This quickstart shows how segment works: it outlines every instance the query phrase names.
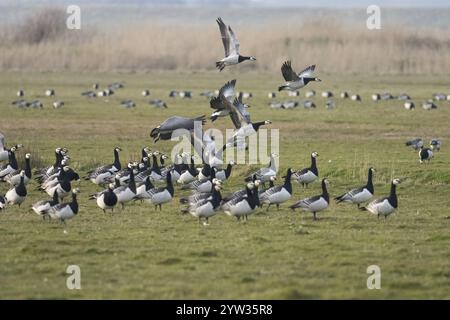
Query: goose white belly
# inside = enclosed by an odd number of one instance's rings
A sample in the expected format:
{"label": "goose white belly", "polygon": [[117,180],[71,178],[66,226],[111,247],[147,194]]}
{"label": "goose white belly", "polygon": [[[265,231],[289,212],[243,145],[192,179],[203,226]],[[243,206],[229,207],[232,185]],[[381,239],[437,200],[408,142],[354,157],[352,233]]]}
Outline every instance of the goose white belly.
{"label": "goose white belly", "polygon": [[328,206],[328,202],[322,197],[319,198],[319,199],[311,203],[308,207],[304,207],[303,209],[307,211],[315,212],[319,212],[326,209]]}
{"label": "goose white belly", "polygon": [[152,203],[156,205],[161,204],[163,204],[171,201],[172,199],[172,197],[170,193],[166,188],[164,191],[154,194],[150,199]]}
{"label": "goose white belly", "polygon": [[142,185],[136,188],[136,195],[138,195],[143,196],[146,192],[147,191],[146,188],[145,184]]}
{"label": "goose white belly", "polygon": [[285,202],[291,198],[291,194],[285,189],[283,188],[278,192],[273,194],[268,197],[268,202],[274,204],[279,204]]}
{"label": "goose white belly", "polygon": [[199,185],[196,190],[197,190],[197,192],[203,193],[210,192],[212,187],[212,182],[209,180],[207,180]]}
{"label": "goose white belly", "polygon": [[209,201],[203,205],[192,210],[190,212],[193,216],[198,217],[210,217],[216,214],[218,212],[216,211],[215,211],[211,202]]}
{"label": "goose white belly", "polygon": [[51,209],[50,202],[46,201],[40,201],[34,204],[33,203],[32,209],[36,214],[41,215],[42,215],[44,211]]}
{"label": "goose white belly", "polygon": [[270,180],[270,178],[276,176],[276,172],[274,170],[270,169],[261,173],[261,174],[259,178],[263,183],[271,181]]}
{"label": "goose white belly", "polygon": [[288,86],[290,90],[292,90],[294,91],[299,89],[305,86],[302,80],[298,80],[300,81],[292,81],[286,82],[286,86]]}
{"label": "goose white belly", "polygon": [[[19,185],[20,183],[20,174],[17,174],[12,177],[7,179],[7,181],[10,185],[15,186]],[[30,179],[26,176],[24,176],[24,183],[25,185],[29,183]]]}
{"label": "goose white belly", "polygon": [[298,176],[298,181],[301,183],[307,183],[307,184],[312,182],[318,178],[312,171],[308,170],[306,173]]}
{"label": "goose white belly", "polygon": [[108,209],[113,207],[111,207],[106,205],[104,201],[104,194],[103,194],[97,198],[96,201],[97,205],[102,209]]}
{"label": "goose white belly", "polygon": [[191,182],[195,180],[197,178],[192,175],[191,175],[189,171],[185,171],[185,172],[181,174],[180,178],[178,180],[180,184],[186,184]]}
{"label": "goose white belly", "polygon": [[374,214],[387,215],[388,215],[395,211],[395,208],[391,205],[387,199],[384,200],[384,201],[377,203],[372,202],[367,206],[367,210]]}
{"label": "goose white belly", "polygon": [[236,133],[235,132],[234,137],[242,137],[240,138],[246,137],[252,135],[256,133],[255,128],[254,130],[252,123],[245,125],[238,129]]}
{"label": "goose white belly", "polygon": [[223,58],[223,59],[219,61],[222,62],[226,65],[231,65],[238,64],[239,62],[239,55],[235,54],[231,54],[227,57]]}
{"label": "goose white belly", "polygon": [[0,153],[0,161],[3,161],[8,160],[9,153],[7,153],[9,152],[5,150],[1,150]]}
{"label": "goose white belly", "polygon": [[170,173],[171,173],[171,177],[172,181],[177,181],[180,177],[180,173],[177,173],[179,172],[175,170],[171,170]]}
{"label": "goose white belly", "polygon": [[95,177],[90,179],[91,182],[95,184],[103,184],[107,182],[113,175],[114,174],[110,171],[109,171],[99,174]]}
{"label": "goose white belly", "polygon": [[60,184],[59,183],[55,186],[50,188],[48,188],[45,190],[47,194],[51,197],[53,197],[55,191],[59,192],[58,193],[58,196],[61,198],[65,197],[70,191],[71,190],[67,191],[63,190]]}
{"label": "goose white belly", "polygon": [[23,197],[17,194],[15,188],[11,188],[5,195],[5,197],[6,203],[13,204],[20,204],[24,201],[26,197]]}
{"label": "goose white belly", "polygon": [[368,201],[372,198],[373,194],[370,192],[365,188],[364,187],[363,191],[356,194],[352,196],[350,201],[354,203],[359,204]]}
{"label": "goose white belly", "polygon": [[253,211],[245,198],[243,200],[234,205],[230,206],[225,206],[224,211],[227,215],[232,216],[240,216],[249,214],[253,212]]}
{"label": "goose white belly", "polygon": [[72,211],[69,205],[67,205],[62,208],[58,210],[54,210],[53,213],[50,214],[51,217],[55,219],[60,219],[65,220],[73,218],[75,214]]}

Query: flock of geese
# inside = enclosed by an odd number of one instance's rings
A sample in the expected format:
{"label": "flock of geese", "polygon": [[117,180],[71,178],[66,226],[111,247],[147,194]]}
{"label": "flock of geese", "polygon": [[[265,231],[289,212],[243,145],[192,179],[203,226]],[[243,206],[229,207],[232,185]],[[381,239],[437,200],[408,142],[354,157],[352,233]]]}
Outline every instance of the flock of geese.
{"label": "flock of geese", "polygon": [[[281,184],[275,185],[278,176],[277,155],[272,153],[268,165],[244,177],[242,188],[228,195],[222,195],[223,186],[233,173],[234,162],[223,163],[223,153],[228,148],[248,149],[246,138],[257,133],[260,127],[272,124],[271,120],[252,121],[247,105],[244,100],[252,97],[252,93],[236,92],[236,80],[227,81],[217,92],[204,91],[200,94],[210,99],[211,114],[209,120],[213,123],[222,118],[230,118],[234,128],[234,135],[222,146],[217,146],[213,136],[202,130],[207,120],[205,116],[191,118],[172,116],[150,131],[150,136],[156,144],[159,140],[169,140],[177,136],[188,136],[195,153],[181,152],[167,163],[168,157],[162,152],[145,147],[140,150],[141,158],[122,166],[120,159],[121,147],[113,148],[113,162],[90,170],[83,179],[104,188],[88,196],[104,212],[120,207],[123,211],[128,203],[150,203],[156,210],[174,199],[175,192],[190,190],[190,195],[180,197],[181,212],[190,214],[207,225],[211,217],[221,212],[240,220],[245,220],[259,208],[266,206],[266,211],[273,205],[279,207],[293,198],[293,181],[305,188],[320,178],[317,162],[319,154],[312,151],[310,166],[299,170],[287,169],[283,176]],[[12,205],[21,206],[27,197],[27,188],[33,179],[38,183],[38,189],[50,197],[32,204],[32,210],[44,219],[55,219],[63,222],[76,216],[79,209],[77,196],[80,190],[74,183],[80,184],[81,176],[69,166],[70,158],[68,148],[60,147],[55,150],[55,162],[48,167],[31,169],[31,154],[25,154],[25,168],[19,168],[16,154],[23,146],[19,144],[7,148],[4,136],[0,134],[0,161],[5,163],[0,168],[0,181],[9,185],[7,192],[0,196],[0,211]],[[372,201],[375,193],[372,179],[376,169],[370,167],[366,184],[352,189],[334,198],[337,204],[342,202],[356,204],[360,210],[367,210],[375,215],[387,217],[396,210],[398,204],[396,188],[402,179],[392,179],[390,195]],[[219,18],[217,20],[226,56],[215,63],[220,72],[227,67],[247,61],[255,61],[256,57],[240,55],[240,44],[233,30]],[[291,96],[299,96],[298,90],[313,82],[322,81],[314,75],[316,65],[311,65],[299,72],[295,72],[290,61],[285,61],[280,69],[285,82],[278,87],[278,91],[288,91]],[[298,200],[288,207],[293,210],[300,209],[312,213],[313,219],[317,220],[317,214],[327,209],[330,203],[329,182],[326,177],[321,179],[321,194]],[[407,141],[406,145],[419,151],[420,162],[429,161],[433,158],[433,150],[440,150],[441,142],[437,139],[431,140],[429,148],[425,148],[422,139]],[[124,85],[120,83],[114,83],[101,90],[98,84],[81,94],[89,98],[111,96]],[[28,102],[21,99],[12,103],[20,107],[42,107],[41,101]],[[192,91],[174,91],[169,92],[169,97],[192,98]],[[402,94],[396,98],[405,101],[405,108],[412,109],[414,105],[409,96]],[[361,101],[361,95],[343,92],[340,98]],[[376,94],[371,97],[375,101],[395,98],[389,94]],[[133,100],[123,100],[121,104],[128,109],[137,106]],[[150,100],[155,107],[167,108],[167,104],[161,100]],[[281,103],[280,108],[287,109],[297,107],[296,103]],[[44,94],[49,97],[55,97],[55,90],[49,88]],[[321,95],[325,98],[333,97],[332,91],[324,91]],[[53,104],[54,108],[62,107],[64,102],[58,101]],[[315,108],[314,102],[309,101],[304,108]],[[142,97],[150,96],[150,90],[142,90]],[[315,91],[311,90],[306,93],[307,98],[315,96]],[[327,108],[334,108],[334,102],[328,99]],[[21,89],[16,95],[23,97],[25,93]],[[275,98],[277,93],[271,92],[267,97]],[[197,124],[201,127],[200,135],[195,129]]]}

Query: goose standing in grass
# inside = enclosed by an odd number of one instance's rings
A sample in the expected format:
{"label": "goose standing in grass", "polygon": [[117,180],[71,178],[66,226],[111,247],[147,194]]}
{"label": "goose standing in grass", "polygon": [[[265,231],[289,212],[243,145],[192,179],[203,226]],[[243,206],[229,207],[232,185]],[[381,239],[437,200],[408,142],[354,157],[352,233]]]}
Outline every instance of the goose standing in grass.
{"label": "goose standing in grass", "polygon": [[399,100],[409,100],[412,98],[407,94],[403,93],[397,96],[398,101]]}
{"label": "goose standing in grass", "polygon": [[298,91],[288,91],[288,96],[291,97],[298,97],[300,96],[300,92]]}
{"label": "goose standing in grass", "polygon": [[80,94],[83,96],[85,96],[89,98],[93,98],[97,97],[97,93],[95,91],[89,90],[91,91],[85,91]]}
{"label": "goose standing in grass", "polygon": [[317,93],[313,90],[310,90],[306,92],[305,95],[306,98],[311,98],[315,96],[316,94]]}
{"label": "goose standing in grass", "polygon": [[284,80],[285,78],[286,83],[278,88],[278,91],[287,90],[294,91],[302,88],[312,81],[321,81],[318,77],[312,77],[315,69],[315,65],[309,66],[297,74],[292,68],[291,61],[287,61],[282,64],[281,70]]}
{"label": "goose standing in grass", "polygon": [[193,204],[189,204],[187,208],[182,210],[182,213],[188,213],[197,218],[200,224],[203,217],[206,221],[204,223],[205,226],[208,225],[208,219],[218,213],[222,199],[220,191],[220,186],[216,184],[213,188],[211,197],[207,199],[197,202]]}
{"label": "goose standing in grass", "polygon": [[98,185],[107,183],[117,172],[121,170],[122,167],[119,158],[119,154],[122,149],[119,147],[115,147],[113,151],[114,157],[114,162],[111,164],[98,167],[88,172],[88,176],[84,180],[89,180],[93,183]]}
{"label": "goose standing in grass", "polygon": [[407,110],[413,110],[415,109],[415,105],[414,102],[410,101],[405,101],[404,104],[404,108]]}
{"label": "goose standing in grass", "polygon": [[428,111],[433,109],[437,109],[437,105],[431,100],[428,101],[423,103],[422,106],[423,109]]}
{"label": "goose standing in grass", "polygon": [[319,176],[318,167],[317,169],[316,161],[318,154],[317,152],[313,152],[311,155],[311,166],[307,168],[302,169],[294,173],[292,177],[296,179],[303,187],[307,187],[308,185],[309,184],[316,180]]}
{"label": "goose standing in grass", "polygon": [[245,178],[245,181],[248,182],[254,181],[256,179],[260,181],[263,185],[264,186],[266,182],[270,181],[271,178],[277,175],[277,169],[276,160],[275,160],[278,156],[277,154],[273,153],[272,153],[270,157],[270,160],[268,166],[260,169]]}
{"label": "goose standing in grass", "polygon": [[45,95],[48,97],[51,97],[55,95],[55,90],[53,89],[48,89],[45,91]]}
{"label": "goose standing in grass", "polygon": [[80,191],[80,188],[75,188],[72,192],[72,202],[61,203],[51,207],[50,209],[44,211],[44,213],[49,215],[53,219],[59,219],[62,223],[66,224],[66,220],[71,219],[77,215],[79,208],[77,200],[77,195]]}
{"label": "goose standing in grass", "polygon": [[430,142],[430,148],[434,151],[440,151],[441,145],[441,140],[437,139],[432,139]]}
{"label": "goose standing in grass", "polygon": [[23,169],[20,173],[20,181],[18,185],[10,189],[5,195],[5,203],[13,205],[17,204],[20,208],[20,205],[24,202],[27,195],[27,190],[24,182],[25,172]]}
{"label": "goose standing in grass", "polygon": [[117,187],[113,190],[114,192],[117,196],[118,201],[121,205],[122,209],[124,209],[124,207],[125,203],[129,202],[135,198],[136,194],[136,190],[135,177],[134,173],[135,165],[130,163],[128,166],[129,170],[129,181],[128,185]]}
{"label": "goose standing in grass", "polygon": [[240,44],[235,34],[230,26],[226,26],[220,17],[215,21],[217,21],[221,35],[225,53],[225,57],[219,61],[216,62],[216,67],[221,71],[227,66],[235,65],[247,60],[254,61],[257,59],[252,56],[244,56],[240,55]]}
{"label": "goose standing in grass", "polygon": [[71,180],[75,180],[79,181],[79,177],[77,173],[73,174],[73,170],[68,166],[64,166],[60,172],[57,179],[57,182],[54,186],[53,184],[46,186],[41,187],[49,196],[53,197],[54,193],[57,192],[61,200],[62,199],[69,194],[72,188],[71,185]]}
{"label": "goose standing in grass", "polygon": [[[229,178],[231,174],[233,166],[235,165],[235,162],[231,160],[228,164],[226,168],[215,172],[215,176],[219,181],[223,182]],[[215,168],[212,169],[215,170]]]}
{"label": "goose standing in grass", "polygon": [[292,172],[290,168],[289,168],[284,179],[284,184],[270,188],[265,191],[259,195],[259,201],[261,206],[264,204],[268,204],[267,209],[265,210],[269,210],[270,206],[273,204],[275,204],[279,210],[279,205],[285,202],[291,198],[292,194],[292,187],[291,180]]}
{"label": "goose standing in grass", "polygon": [[330,98],[334,96],[332,92],[330,91],[323,91],[321,94],[322,97],[325,98]]}
{"label": "goose standing in grass", "polygon": [[5,177],[9,175],[9,174],[18,170],[18,165],[15,153],[17,149],[15,145],[9,150],[9,157],[8,155],[9,162],[5,165],[1,167],[0,168],[0,179],[1,181],[5,181]]}
{"label": "goose standing in grass", "polygon": [[415,138],[417,139],[410,140],[405,143],[405,145],[410,147],[414,149],[414,150],[418,150],[423,147],[423,140],[420,138]]}
{"label": "goose standing in grass", "polygon": [[20,91],[19,89],[16,93],[17,97],[23,97],[25,95],[24,91],[20,89]]}
{"label": "goose standing in grass", "polygon": [[147,190],[141,195],[145,201],[150,202],[154,205],[156,210],[159,205],[160,210],[162,210],[162,204],[168,203],[168,202],[172,201],[174,194],[174,189],[172,181],[171,173],[169,171],[166,176],[166,187],[154,188]]}
{"label": "goose standing in grass", "polygon": [[312,109],[316,108],[316,107],[315,103],[311,100],[307,100],[305,101],[304,101],[303,105],[305,109]]}
{"label": "goose standing in grass", "polygon": [[52,103],[54,109],[62,108],[65,104],[63,101],[55,101],[54,103],[53,101],[53,105]]}
{"label": "goose standing in grass", "polygon": [[335,102],[331,100],[328,100],[326,103],[326,109],[329,110],[330,110],[334,109],[335,105]]}
{"label": "goose standing in grass", "polygon": [[130,100],[125,100],[121,101],[121,106],[122,106],[126,108],[131,108],[136,107],[136,105],[134,101]]}
{"label": "goose standing in grass", "polygon": [[157,99],[153,99],[155,100],[151,100],[150,99],[149,104],[153,105],[158,108],[168,108],[168,106],[163,100]]}
{"label": "goose standing in grass", "polygon": [[353,101],[357,101],[361,102],[362,100],[360,95],[358,94],[354,94],[351,96],[351,100]]}
{"label": "goose standing in grass", "polygon": [[[4,177],[4,181],[8,182],[11,186],[15,186],[19,184],[21,179],[20,172],[21,174],[21,170],[17,170],[10,173],[6,176]],[[25,167],[24,171],[25,173],[24,180],[25,186],[30,181],[32,177],[32,173],[30,161],[31,156],[30,152],[25,155]]]}
{"label": "goose standing in grass", "polygon": [[59,202],[59,197],[57,192],[55,192],[52,198],[48,200],[42,200],[37,202],[32,205],[32,210],[37,214],[43,218],[45,221],[46,216],[47,216],[46,212],[52,207],[58,204]]}
{"label": "goose standing in grass", "polygon": [[429,162],[432,158],[433,160],[434,155],[431,149],[430,148],[426,148],[422,146],[420,149],[419,154],[419,162],[422,163],[425,161]]}
{"label": "goose standing in grass", "polygon": [[259,205],[258,188],[259,182],[254,182],[256,183],[251,182],[246,185],[246,193],[244,196],[238,197],[226,202],[222,203],[221,208],[227,215],[236,217],[239,222],[242,216],[245,220],[248,220],[248,215],[252,214]]}
{"label": "goose standing in grass", "polygon": [[197,179],[199,172],[195,166],[194,157],[192,154],[190,164],[187,170],[182,173],[180,177],[177,181],[177,183],[182,184],[182,185],[187,184]]}
{"label": "goose standing in grass", "polygon": [[361,207],[360,210],[366,210],[378,216],[378,218],[383,215],[385,218],[396,210],[398,206],[398,201],[397,197],[396,190],[397,185],[401,183],[400,179],[397,178],[392,180],[390,194],[388,197],[386,197],[372,201],[365,207]]}
{"label": "goose standing in grass", "polygon": [[99,194],[90,197],[90,199],[96,199],[97,206],[102,209],[105,214],[107,209],[111,209],[111,212],[113,212],[115,207],[118,202],[118,198],[115,192],[114,193],[115,184],[111,183],[112,184],[109,184],[108,188]]}
{"label": "goose standing in grass", "polygon": [[[190,131],[194,130],[195,123],[199,123],[201,125],[205,124],[206,120],[204,115],[194,118],[187,118],[176,116],[171,117],[167,119],[162,123],[156,127],[151,130],[150,137],[156,142],[161,139],[162,140],[170,140],[171,138],[183,136],[185,135],[185,130]],[[177,130],[179,129],[185,129],[183,130]]]}
{"label": "goose standing in grass", "polygon": [[184,184],[181,189],[191,189],[201,193],[209,192],[210,191],[213,184],[217,184],[217,180],[215,177],[215,171],[211,169],[211,176],[206,179],[200,180],[196,180],[188,184]]}
{"label": "goose standing in grass", "polygon": [[65,148],[61,148],[59,147],[55,149],[55,161],[53,165],[41,168],[35,170],[35,180],[36,180],[40,183],[44,181],[47,177],[51,175],[61,168],[61,164],[63,160],[67,156],[68,150]]}
{"label": "goose standing in grass", "polygon": [[150,90],[146,89],[142,91],[141,94],[142,96],[146,97],[150,95]]}
{"label": "goose standing in grass", "polygon": [[349,97],[349,95],[347,91],[343,91],[342,93],[341,91],[340,97],[343,99],[348,99]]}
{"label": "goose standing in grass", "polygon": [[329,203],[329,194],[327,188],[329,184],[328,180],[325,177],[322,181],[322,194],[315,196],[309,197],[301,200],[290,206],[293,211],[297,208],[301,208],[306,211],[313,212],[313,219],[317,221],[317,215],[316,217],[317,212],[323,211],[328,207]]}
{"label": "goose standing in grass", "polygon": [[345,202],[354,203],[352,204],[357,204],[358,208],[360,207],[360,204],[369,201],[373,197],[374,193],[374,188],[372,180],[373,173],[375,172],[374,168],[370,167],[368,171],[368,177],[367,184],[361,187],[355,188],[344,194],[335,198],[336,203]]}

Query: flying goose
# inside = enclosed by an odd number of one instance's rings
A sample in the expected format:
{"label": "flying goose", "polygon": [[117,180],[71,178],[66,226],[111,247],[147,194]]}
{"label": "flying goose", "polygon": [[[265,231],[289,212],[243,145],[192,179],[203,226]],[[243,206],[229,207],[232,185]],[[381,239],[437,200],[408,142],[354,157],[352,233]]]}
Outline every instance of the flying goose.
{"label": "flying goose", "polygon": [[357,205],[359,209],[361,203],[368,201],[373,197],[374,193],[374,188],[372,180],[372,176],[375,171],[371,166],[368,171],[368,177],[367,184],[361,187],[355,188],[342,195],[335,198],[336,203],[345,202],[353,203]]}
{"label": "flying goose", "polygon": [[115,185],[116,184],[110,183],[107,189],[99,193],[91,195],[88,199],[96,199],[96,203],[99,208],[103,210],[104,214],[109,208],[113,213],[115,207],[118,202],[118,198],[115,192],[114,193]]}
{"label": "flying goose", "polygon": [[225,53],[225,57],[221,60],[216,62],[216,67],[221,71],[227,66],[235,65],[246,60],[256,61],[256,58],[252,56],[244,56],[240,55],[240,44],[235,34],[230,26],[226,26],[220,17],[216,21],[218,23],[224,47]]}
{"label": "flying goose", "polygon": [[5,195],[5,203],[8,204],[13,204],[11,205],[17,204],[20,208],[20,206],[24,201],[27,195],[27,191],[24,182],[25,172],[23,169],[20,173],[20,181],[18,185],[10,189]]}
{"label": "flying goose", "polygon": [[166,187],[157,188],[153,188],[146,191],[140,195],[145,201],[150,202],[154,205],[156,210],[159,205],[160,210],[162,210],[162,204],[170,202],[173,198],[174,194],[174,189],[172,181],[171,173],[169,171],[166,176]]}
{"label": "flying goose", "polygon": [[214,122],[217,118],[222,117],[229,116],[230,112],[225,103],[222,102],[221,96],[225,97],[229,102],[233,101],[235,95],[235,91],[236,79],[228,81],[225,85],[220,88],[218,97],[213,97],[210,101],[210,107],[215,110],[211,115],[210,119]]}
{"label": "flying goose", "polygon": [[47,213],[46,215],[47,210],[56,205],[59,203],[59,197],[57,192],[55,192],[52,198],[47,200],[42,200],[37,202],[32,205],[32,210],[37,214],[43,218],[45,220]]}
{"label": "flying goose", "polygon": [[[185,135],[185,130],[191,131],[194,130],[195,123],[197,122],[201,125],[205,124],[206,120],[204,115],[194,118],[187,118],[176,116],[171,117],[166,120],[158,126],[151,130],[150,137],[156,142],[161,139],[162,140],[169,140],[174,137],[177,137]],[[178,129],[185,129],[183,130],[176,130]]]}
{"label": "flying goose", "polygon": [[309,183],[311,183],[316,180],[319,176],[318,167],[317,169],[316,160],[317,156],[318,158],[318,153],[314,151],[311,155],[311,166],[307,168],[302,169],[296,172],[291,176],[296,179],[302,186],[307,187]]}
{"label": "flying goose", "polygon": [[404,108],[407,110],[411,110],[415,109],[415,105],[414,102],[410,101],[405,101],[404,104]]}
{"label": "flying goose", "polygon": [[136,188],[134,172],[136,165],[135,163],[130,163],[128,164],[129,174],[129,181],[128,185],[117,187],[113,190],[115,194],[116,194],[118,199],[118,203],[120,203],[122,207],[123,210],[124,208],[124,204],[134,199],[136,195]]}
{"label": "flying goose", "polygon": [[275,159],[279,156],[273,152],[270,156],[270,160],[268,166],[260,169],[245,178],[246,183],[247,182],[254,181],[255,179],[260,180],[260,181],[263,185],[267,182],[270,181],[271,177],[273,177],[277,175],[277,167]]}
{"label": "flying goose", "polygon": [[251,182],[247,184],[246,189],[246,194],[240,197],[234,198],[226,202],[222,202],[221,208],[227,215],[236,217],[238,221],[243,217],[247,221],[249,215],[253,213],[257,206],[259,206],[258,187],[258,183]]}
{"label": "flying goose", "polygon": [[8,155],[9,162],[6,164],[0,167],[0,180],[4,181],[5,177],[9,174],[18,170],[18,165],[15,153],[17,149],[14,145],[9,151],[9,157]]}
{"label": "flying goose", "polygon": [[423,163],[425,161],[429,162],[434,156],[432,151],[430,148],[426,148],[422,146],[420,149],[419,154],[419,159],[420,163]]}
{"label": "flying goose", "polygon": [[72,201],[70,202],[62,203],[55,205],[44,211],[44,213],[49,215],[53,219],[59,219],[62,223],[66,224],[66,220],[71,219],[77,215],[79,208],[77,200],[77,195],[80,191],[80,188],[75,188],[72,192]]}
{"label": "flying goose", "polygon": [[441,145],[441,140],[437,139],[432,139],[430,142],[430,147],[434,152],[434,150],[439,151],[440,151]]}
{"label": "flying goose", "polygon": [[207,199],[197,202],[193,204],[189,204],[187,208],[182,210],[182,213],[188,213],[197,218],[200,224],[203,217],[206,221],[203,225],[208,225],[208,221],[210,217],[218,213],[219,208],[220,209],[221,200],[220,185],[214,185],[211,197]]}
{"label": "flying goose", "polygon": [[396,191],[396,186],[401,183],[401,179],[396,178],[392,180],[390,194],[388,197],[377,199],[371,202],[365,207],[361,207],[360,210],[366,210],[378,216],[378,219],[382,215],[386,219],[388,215],[394,212],[398,206],[398,201]]}
{"label": "flying goose", "polygon": [[[21,170],[15,170],[4,177],[4,181],[8,182],[10,185],[15,186],[19,184],[21,179],[20,172],[21,174]],[[25,186],[31,180],[32,174],[30,162],[31,154],[27,153],[25,156],[25,167],[24,172],[25,170],[24,182]]]}
{"label": "flying goose", "polygon": [[268,204],[267,209],[268,211],[272,204],[276,204],[278,210],[280,204],[285,202],[291,198],[292,194],[292,189],[291,180],[292,172],[290,168],[289,168],[284,179],[284,184],[270,188],[265,191],[259,195],[260,206],[264,204]]}
{"label": "flying goose", "polygon": [[122,149],[119,147],[115,147],[113,151],[114,157],[114,162],[111,164],[98,167],[88,172],[88,176],[84,179],[90,181],[95,184],[104,184],[108,182],[117,172],[121,170],[121,165],[119,157],[119,153]]}
{"label": "flying goose", "polygon": [[302,88],[312,81],[321,81],[318,77],[313,77],[313,73],[315,69],[315,65],[309,66],[297,74],[292,68],[291,61],[287,61],[282,64],[281,71],[286,83],[278,88],[278,91],[287,90],[294,91]]}
{"label": "flying goose", "polygon": [[327,188],[329,184],[328,180],[325,177],[322,181],[322,194],[315,196],[309,197],[301,200],[290,206],[290,207],[294,212],[296,208],[301,208],[306,211],[313,212],[313,220],[317,220],[316,213],[324,210],[328,207],[329,203],[329,194]]}
{"label": "flying goose", "polygon": [[405,145],[408,146],[412,147],[415,150],[419,150],[422,146],[423,148],[423,140],[421,138],[417,138],[406,142]]}

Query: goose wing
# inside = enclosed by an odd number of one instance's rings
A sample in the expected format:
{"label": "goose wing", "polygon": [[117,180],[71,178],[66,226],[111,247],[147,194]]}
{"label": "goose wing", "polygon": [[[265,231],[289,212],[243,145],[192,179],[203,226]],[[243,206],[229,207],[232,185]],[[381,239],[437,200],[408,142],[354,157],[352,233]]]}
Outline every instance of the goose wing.
{"label": "goose wing", "polygon": [[302,78],[303,77],[311,77],[313,74],[315,69],[315,65],[311,65],[306,68],[299,73],[298,72],[298,77]]}
{"label": "goose wing", "polygon": [[225,57],[228,57],[230,53],[230,37],[228,33],[227,28],[222,19],[220,17],[215,21],[217,21],[221,35],[222,40],[224,48],[225,53]]}
{"label": "goose wing", "polygon": [[226,99],[222,94],[221,97],[222,100],[226,106],[230,113],[230,117],[236,129],[238,129],[247,124],[251,123],[250,116],[250,115],[246,109],[246,108],[239,99],[235,98],[234,102],[232,103]]}
{"label": "goose wing", "polygon": [[260,200],[260,201],[264,201],[266,199],[270,196],[276,193],[281,191],[283,187],[284,186],[278,185],[280,186],[275,186],[271,188],[270,188],[265,191],[259,196]]}
{"label": "goose wing", "polygon": [[4,150],[5,142],[5,138],[3,134],[1,132],[0,134],[0,151],[3,151]]}
{"label": "goose wing", "polygon": [[294,72],[291,65],[291,61],[287,61],[285,62],[284,62],[281,68],[281,71],[285,81],[297,81],[299,80],[299,76]]}
{"label": "goose wing", "polygon": [[228,26],[228,30],[231,38],[230,49],[231,53],[233,53],[237,55],[239,55],[240,48],[240,44],[239,41],[230,26]]}

